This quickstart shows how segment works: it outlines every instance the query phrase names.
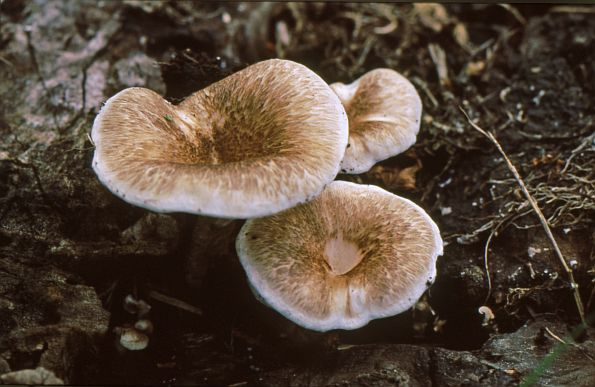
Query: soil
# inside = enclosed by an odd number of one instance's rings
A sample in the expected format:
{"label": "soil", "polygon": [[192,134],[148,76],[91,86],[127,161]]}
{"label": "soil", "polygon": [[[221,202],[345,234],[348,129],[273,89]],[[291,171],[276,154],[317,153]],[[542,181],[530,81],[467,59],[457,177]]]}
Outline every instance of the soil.
{"label": "soil", "polygon": [[[595,258],[595,22],[593,6],[538,5],[275,3],[35,1],[3,0],[0,9],[0,383],[134,384],[151,385],[347,385],[550,385],[589,386],[595,378],[594,302]],[[446,247],[439,261],[437,281],[412,310],[397,316],[374,321],[359,330],[318,333],[300,328],[254,299],[236,255],[233,241],[243,221],[226,221],[183,214],[154,214],[121,201],[101,185],[90,167],[94,149],[88,134],[101,104],[118,90],[133,86],[149,87],[174,102],[250,64],[273,57],[293,60],[308,66],[328,82],[350,82],[373,68],[391,67],[409,78],[421,94],[424,110],[418,142],[405,153],[382,162],[363,175],[339,175],[339,179],[375,184],[422,205],[439,225]],[[536,214],[497,147],[471,125],[469,120],[494,135],[544,214],[572,276],[564,268]],[[120,345],[119,335],[140,319],[148,319],[153,325],[146,350],[128,351]]]}

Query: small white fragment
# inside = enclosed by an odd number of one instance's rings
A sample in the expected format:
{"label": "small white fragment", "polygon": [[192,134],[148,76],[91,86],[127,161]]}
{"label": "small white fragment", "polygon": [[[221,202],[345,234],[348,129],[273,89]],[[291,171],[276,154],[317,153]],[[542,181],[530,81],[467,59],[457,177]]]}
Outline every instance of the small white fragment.
{"label": "small white fragment", "polygon": [[478,308],[478,312],[484,316],[484,319],[482,323],[482,326],[488,326],[491,320],[492,320],[496,317],[495,316],[491,309],[487,306],[480,306],[482,307]]}
{"label": "small white fragment", "polygon": [[440,188],[442,188],[448,185],[452,182],[452,177],[449,177],[448,179],[443,182],[441,182],[438,184]]}
{"label": "small white fragment", "polygon": [[224,24],[229,24],[231,21],[231,16],[228,12],[224,12],[221,17]]}
{"label": "small white fragment", "polygon": [[502,102],[507,102],[506,99],[507,96],[511,90],[511,88],[509,87],[505,87],[507,88],[502,89],[499,94],[499,97]]}
{"label": "small white fragment", "polygon": [[545,92],[544,90],[540,90],[537,96],[535,96],[532,100],[533,103],[538,106],[540,105],[541,99],[545,94]]}
{"label": "small white fragment", "polygon": [[521,274],[523,269],[522,268],[520,265],[510,276],[511,279],[515,279],[517,278],[519,274]]}
{"label": "small white fragment", "polygon": [[450,207],[441,207],[440,209],[441,213],[443,216],[448,215],[452,213],[452,208]]}
{"label": "small white fragment", "polygon": [[538,253],[541,253],[542,251],[542,249],[541,248],[537,248],[530,246],[529,246],[527,250],[528,255],[531,259],[532,258]]}
{"label": "small white fragment", "polygon": [[276,25],[276,35],[279,42],[284,46],[289,46],[290,42],[290,37],[287,24],[283,21],[279,21]]}

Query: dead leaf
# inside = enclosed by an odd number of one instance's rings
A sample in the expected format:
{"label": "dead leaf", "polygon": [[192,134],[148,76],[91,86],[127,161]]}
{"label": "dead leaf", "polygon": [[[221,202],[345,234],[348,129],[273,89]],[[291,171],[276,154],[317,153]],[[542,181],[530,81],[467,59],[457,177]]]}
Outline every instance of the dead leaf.
{"label": "dead leaf", "polygon": [[445,51],[437,44],[428,44],[428,49],[432,60],[435,64],[440,83],[444,87],[450,87],[451,83],[448,74],[448,70]]}
{"label": "dead leaf", "polygon": [[466,72],[469,76],[473,76],[480,75],[486,67],[486,65],[485,61],[481,60],[473,62],[469,62],[466,66],[465,70]]}
{"label": "dead leaf", "polygon": [[387,167],[377,164],[369,172],[370,176],[381,181],[383,186],[390,190],[401,189],[412,190],[416,188],[416,173],[421,169],[422,165],[421,161],[414,152],[411,152],[416,161],[416,164],[412,166],[403,168],[393,167]]}
{"label": "dead leaf", "polygon": [[453,30],[453,35],[456,42],[462,47],[466,49],[469,48],[469,37],[468,32],[465,25],[464,24],[459,22],[455,26]]}
{"label": "dead leaf", "polygon": [[445,25],[450,24],[450,18],[447,11],[445,7],[440,4],[416,3],[414,5],[414,9],[418,16],[420,21],[424,26],[429,28],[436,32],[441,32]]}

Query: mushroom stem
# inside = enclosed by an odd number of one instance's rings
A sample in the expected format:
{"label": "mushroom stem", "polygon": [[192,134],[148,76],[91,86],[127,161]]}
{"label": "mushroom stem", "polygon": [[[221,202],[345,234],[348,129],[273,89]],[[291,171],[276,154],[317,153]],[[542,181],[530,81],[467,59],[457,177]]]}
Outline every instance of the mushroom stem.
{"label": "mushroom stem", "polygon": [[357,245],[343,238],[340,232],[337,237],[329,239],[325,245],[324,254],[324,260],[328,263],[330,272],[337,276],[345,274],[349,272],[360,263],[363,257]]}

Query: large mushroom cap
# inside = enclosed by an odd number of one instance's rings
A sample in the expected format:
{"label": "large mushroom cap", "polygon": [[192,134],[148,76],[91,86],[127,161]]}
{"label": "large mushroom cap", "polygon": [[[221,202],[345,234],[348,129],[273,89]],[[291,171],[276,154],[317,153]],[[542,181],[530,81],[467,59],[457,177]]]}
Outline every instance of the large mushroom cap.
{"label": "large mushroom cap", "polygon": [[305,66],[287,60],[268,60],[248,67],[190,96],[175,107],[157,94],[145,88],[127,88],[108,100],[96,118],[92,130],[92,138],[95,144],[93,167],[101,182],[114,193],[130,203],[159,212],[177,211],[231,218],[245,218],[269,215],[306,201],[317,195],[336,176],[346,146],[348,126],[346,114],[338,98],[324,81]]}
{"label": "large mushroom cap", "polygon": [[262,300],[292,321],[307,328],[319,331],[334,329],[353,329],[363,326],[373,319],[394,315],[411,308],[435,278],[437,256],[442,254],[442,242],[437,226],[421,208],[410,201],[375,186],[336,181],[327,186],[320,196],[308,203],[269,217],[249,220],[242,228],[236,242],[237,252],[253,289]]}
{"label": "large mushroom cap", "polygon": [[422,107],[421,100],[413,85],[404,77],[394,70],[388,69],[376,69],[367,73],[349,85],[341,83],[334,83],[330,85],[342,102],[349,117],[349,144],[341,164],[341,171],[347,173],[362,173],[367,171],[377,162],[401,153],[415,143],[417,134],[419,130]]}

